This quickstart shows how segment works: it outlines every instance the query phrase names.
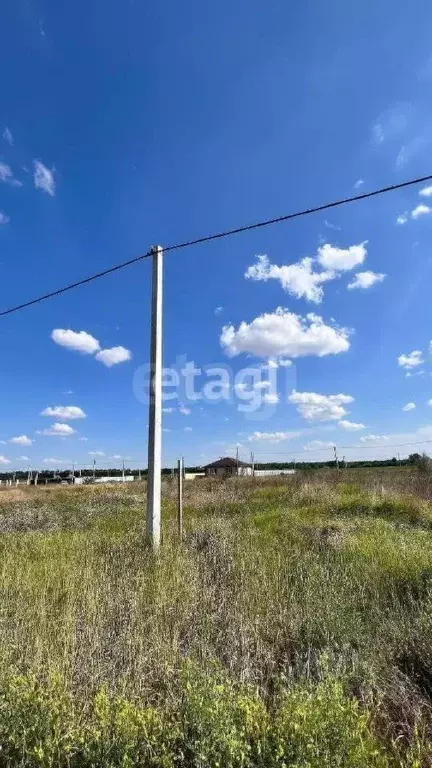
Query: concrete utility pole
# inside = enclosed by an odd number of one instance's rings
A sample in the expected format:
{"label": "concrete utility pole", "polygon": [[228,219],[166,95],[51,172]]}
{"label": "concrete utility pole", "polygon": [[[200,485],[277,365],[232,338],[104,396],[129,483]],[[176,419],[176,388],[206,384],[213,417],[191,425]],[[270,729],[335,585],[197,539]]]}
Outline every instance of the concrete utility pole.
{"label": "concrete utility pole", "polygon": [[95,480],[96,474],[95,470],[96,466],[96,460],[94,457],[93,462],[93,481]]}
{"label": "concrete utility pole", "polygon": [[255,453],[251,452],[251,464],[252,476],[255,476],[255,469],[254,454]]}
{"label": "concrete utility pole", "polygon": [[153,246],[152,251],[153,264],[152,271],[151,328],[149,405],[148,448],[147,518],[147,539],[154,552],[158,551],[160,544],[161,500],[161,448],[162,398],[162,302],[163,280],[163,250],[161,246]]}
{"label": "concrete utility pole", "polygon": [[183,457],[177,461],[178,475],[178,533],[179,541],[182,542],[183,536],[183,481],[184,461]]}
{"label": "concrete utility pole", "polygon": [[337,449],[335,445],[334,448],[334,453],[336,468],[338,471],[339,467],[339,463],[337,453]]}
{"label": "concrete utility pole", "polygon": [[122,465],[122,481],[124,484],[125,480],[125,462],[123,458]]}

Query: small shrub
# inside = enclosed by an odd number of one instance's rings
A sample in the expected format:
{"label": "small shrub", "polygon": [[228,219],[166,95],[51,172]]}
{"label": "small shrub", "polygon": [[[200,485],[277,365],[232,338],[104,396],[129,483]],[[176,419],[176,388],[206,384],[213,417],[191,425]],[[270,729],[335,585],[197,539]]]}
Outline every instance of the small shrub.
{"label": "small shrub", "polygon": [[370,727],[370,717],[367,712],[362,712],[357,701],[347,696],[340,681],[327,677],[312,690],[300,686],[283,697],[280,708],[276,716],[273,739],[275,757],[273,765],[283,768],[384,768],[389,765],[381,747],[371,734]]}

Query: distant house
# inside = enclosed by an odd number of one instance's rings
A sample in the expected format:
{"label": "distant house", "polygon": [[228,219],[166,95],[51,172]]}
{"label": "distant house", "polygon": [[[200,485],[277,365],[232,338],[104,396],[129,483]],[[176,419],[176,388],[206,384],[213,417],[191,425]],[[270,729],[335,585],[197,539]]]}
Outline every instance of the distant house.
{"label": "distant house", "polygon": [[251,465],[241,461],[238,461],[230,457],[223,457],[214,462],[209,464],[204,467],[206,477],[227,477],[237,475],[252,475],[252,470]]}

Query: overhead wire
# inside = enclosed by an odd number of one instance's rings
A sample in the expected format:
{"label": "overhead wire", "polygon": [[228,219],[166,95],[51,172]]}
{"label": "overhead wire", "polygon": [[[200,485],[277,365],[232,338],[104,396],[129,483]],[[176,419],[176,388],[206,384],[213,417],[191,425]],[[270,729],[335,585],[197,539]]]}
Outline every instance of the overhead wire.
{"label": "overhead wire", "polygon": [[[426,175],[395,184],[390,185],[371,191],[362,193],[283,215],[230,229],[174,244],[168,245],[163,248],[165,253],[221,239],[273,225],[334,208],[350,203],[372,198],[389,192],[432,181],[432,175]],[[87,277],[14,306],[0,312],[0,317],[10,315],[19,311],[60,295],[113,273],[151,257],[152,249],[146,253],[110,267]]]}

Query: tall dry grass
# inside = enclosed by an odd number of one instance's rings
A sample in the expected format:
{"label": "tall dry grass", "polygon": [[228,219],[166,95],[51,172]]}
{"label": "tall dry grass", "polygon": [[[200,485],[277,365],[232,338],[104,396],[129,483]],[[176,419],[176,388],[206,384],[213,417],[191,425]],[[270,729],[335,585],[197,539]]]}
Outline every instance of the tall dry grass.
{"label": "tall dry grass", "polygon": [[[432,674],[432,515],[430,479],[405,470],[307,473],[288,478],[193,481],[185,484],[185,536],[181,546],[176,537],[174,485],[164,483],[163,544],[158,558],[151,556],[144,544],[145,486],[5,489],[0,495],[0,741],[0,765],[14,765],[18,748],[22,765],[218,765],[271,765],[314,766],[430,765]],[[155,743],[167,750],[151,763],[159,748],[140,741],[149,711],[157,720]],[[47,728],[60,702],[72,745],[67,753],[61,724]],[[123,750],[116,706],[127,708],[128,744]],[[23,734],[34,733],[36,719],[39,742],[27,748]],[[106,731],[101,727],[99,707],[106,713]],[[2,700],[14,719],[6,724]],[[233,733],[227,723],[242,722]],[[305,743],[296,741],[297,724]]]}

